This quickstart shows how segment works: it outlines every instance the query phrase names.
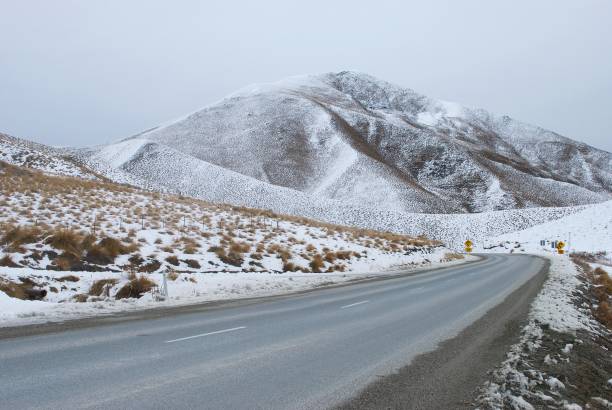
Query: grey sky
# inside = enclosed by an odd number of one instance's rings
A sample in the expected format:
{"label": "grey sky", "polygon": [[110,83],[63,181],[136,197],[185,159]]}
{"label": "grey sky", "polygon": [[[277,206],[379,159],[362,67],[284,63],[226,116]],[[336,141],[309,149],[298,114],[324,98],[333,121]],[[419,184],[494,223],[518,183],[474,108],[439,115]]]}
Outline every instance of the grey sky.
{"label": "grey sky", "polygon": [[612,0],[544,1],[358,1],[230,1],[130,1],[0,0],[0,131],[54,145],[92,145],[127,136],[205,106],[250,83],[274,81],[290,75],[356,69],[434,97],[484,108],[545,127],[612,152]]}

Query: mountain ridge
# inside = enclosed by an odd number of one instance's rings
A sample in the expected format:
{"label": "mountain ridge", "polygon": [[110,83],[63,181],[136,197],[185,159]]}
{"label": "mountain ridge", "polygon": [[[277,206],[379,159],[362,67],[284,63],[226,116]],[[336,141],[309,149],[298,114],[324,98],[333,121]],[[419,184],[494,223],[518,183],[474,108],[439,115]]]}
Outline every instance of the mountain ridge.
{"label": "mountain ridge", "polygon": [[[573,205],[607,200],[612,192],[611,154],[538,127],[453,103],[434,100],[410,90],[353,71],[293,77],[273,83],[248,86],[211,105],[182,118],[139,134],[137,138],[145,138],[174,148],[196,158],[271,184],[348,202],[364,200],[352,187],[372,184],[372,174],[393,200],[377,204],[408,212],[475,212],[536,206]],[[521,187],[523,177],[528,177],[538,194]]]}

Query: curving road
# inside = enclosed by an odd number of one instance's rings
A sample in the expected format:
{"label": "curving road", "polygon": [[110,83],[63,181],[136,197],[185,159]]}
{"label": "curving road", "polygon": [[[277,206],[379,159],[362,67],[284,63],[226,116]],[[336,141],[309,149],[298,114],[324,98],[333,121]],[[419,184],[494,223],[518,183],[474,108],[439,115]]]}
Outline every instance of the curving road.
{"label": "curving road", "polygon": [[[13,409],[127,408],[292,409],[329,408],[344,402],[378,379],[406,365],[419,354],[435,349],[439,341],[452,338],[545,269],[545,261],[532,256],[484,255],[482,261],[423,273],[320,290],[307,293],[214,309],[201,309],[142,320],[122,320],[108,324],[34,335],[4,338],[0,329],[0,408]],[[414,380],[414,384],[427,382]]]}

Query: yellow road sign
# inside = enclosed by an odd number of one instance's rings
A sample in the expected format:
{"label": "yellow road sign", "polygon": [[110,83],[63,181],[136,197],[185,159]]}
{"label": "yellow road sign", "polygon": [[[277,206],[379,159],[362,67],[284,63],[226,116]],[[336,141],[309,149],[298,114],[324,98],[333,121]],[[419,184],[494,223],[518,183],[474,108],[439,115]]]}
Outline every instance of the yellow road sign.
{"label": "yellow road sign", "polygon": [[564,251],[565,243],[561,241],[557,243],[557,247],[558,254],[564,254]]}
{"label": "yellow road sign", "polygon": [[468,248],[472,247],[473,243],[469,239],[467,240],[466,240],[464,244],[466,248]]}

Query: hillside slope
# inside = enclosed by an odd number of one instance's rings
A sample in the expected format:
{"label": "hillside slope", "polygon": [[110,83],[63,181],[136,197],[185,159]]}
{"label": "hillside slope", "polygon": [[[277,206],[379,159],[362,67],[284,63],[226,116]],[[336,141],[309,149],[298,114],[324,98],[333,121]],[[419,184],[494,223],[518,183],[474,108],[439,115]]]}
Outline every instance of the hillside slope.
{"label": "hillside slope", "polygon": [[[292,78],[275,83],[248,87],[215,104],[181,119],[142,133],[132,139],[140,141],[145,140],[171,148],[185,157],[177,161],[192,164],[196,159],[231,172],[214,173],[215,183],[225,185],[225,178],[234,179],[236,173],[276,187],[284,187],[311,197],[396,212],[475,212],[543,206],[570,206],[604,201],[612,197],[612,155],[540,128],[522,123],[505,116],[499,117],[482,110],[469,109],[456,104],[438,101],[360,73],[343,72]],[[159,148],[154,153],[142,152],[119,163],[110,160],[110,168],[127,170],[134,169],[153,184],[172,186],[177,183],[176,175],[158,176],[153,168],[146,170],[143,156],[162,155]],[[189,183],[195,186],[207,181],[194,179]],[[113,149],[100,146],[97,150]]]}

